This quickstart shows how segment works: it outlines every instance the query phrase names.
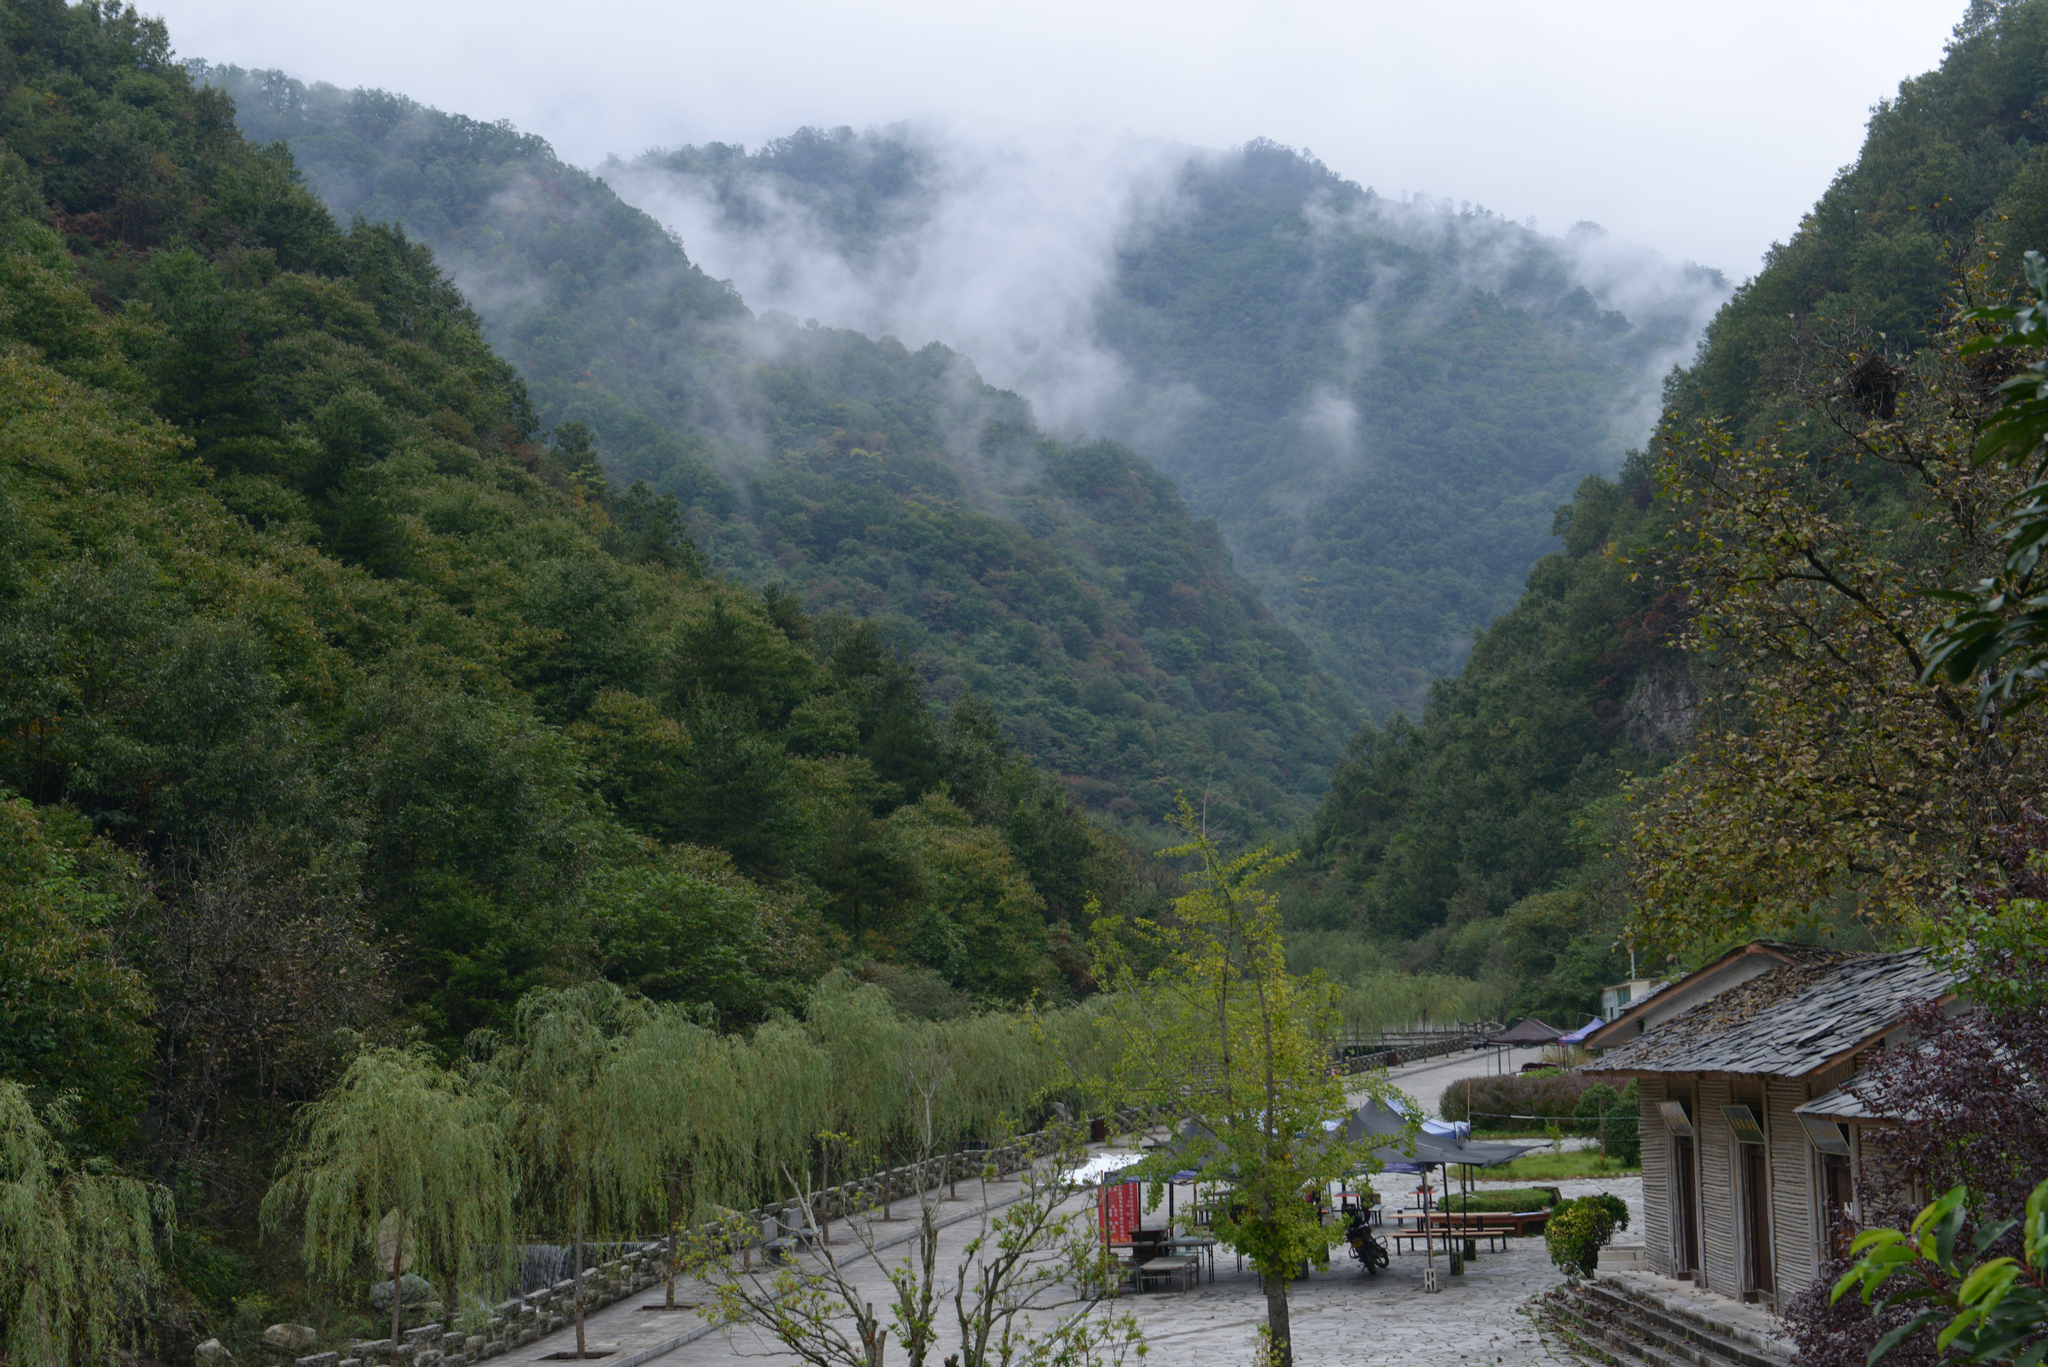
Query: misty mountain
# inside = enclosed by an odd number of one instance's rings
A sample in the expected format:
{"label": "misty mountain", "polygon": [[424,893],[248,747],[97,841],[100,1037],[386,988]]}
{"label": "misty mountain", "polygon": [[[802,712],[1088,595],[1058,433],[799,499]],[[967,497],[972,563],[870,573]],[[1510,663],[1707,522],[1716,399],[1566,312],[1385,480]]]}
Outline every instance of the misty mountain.
{"label": "misty mountain", "polygon": [[[921,657],[927,686],[945,703],[973,694],[994,702],[1021,744],[1094,810],[1129,821],[1156,819],[1180,789],[1211,792],[1213,819],[1243,831],[1279,829],[1308,811],[1356,718],[1342,690],[1237,572],[1218,530],[1193,518],[1171,482],[1125,445],[1047,438],[1022,398],[991,386],[955,351],[751,313],[733,287],[700,271],[675,237],[586,172],[562,164],[539,137],[433,110],[391,94],[306,86],[281,75],[194,66],[196,75],[235,96],[238,123],[252,139],[286,142],[308,184],[340,217],[395,222],[430,245],[476,310],[494,347],[519,368],[543,428],[582,424],[612,480],[676,494],[711,568],[754,585],[795,588],[810,609],[877,620],[895,644]],[[847,196],[849,235],[869,212],[883,241],[895,200]]]}
{"label": "misty mountain", "polygon": [[1474,631],[1512,606],[1531,564],[1551,547],[1551,515],[1588,471],[1612,471],[1654,421],[1662,375],[1683,360],[1728,286],[1716,271],[1673,265],[1583,223],[1559,240],[1465,204],[1391,200],[1339,177],[1309,155],[1260,140],[1223,155],[1159,143],[1034,148],[966,142],[939,130],[908,126],[864,133],[807,129],[752,151],[722,144],[657,151],[603,168],[625,196],[683,232],[710,269],[731,274],[753,301],[875,332],[940,339],[968,351],[995,382],[1022,391],[1048,421],[1102,431],[1134,446],[1173,476],[1196,514],[1217,518],[1248,577],[1363,706],[1418,715],[1429,680],[1457,669]]}

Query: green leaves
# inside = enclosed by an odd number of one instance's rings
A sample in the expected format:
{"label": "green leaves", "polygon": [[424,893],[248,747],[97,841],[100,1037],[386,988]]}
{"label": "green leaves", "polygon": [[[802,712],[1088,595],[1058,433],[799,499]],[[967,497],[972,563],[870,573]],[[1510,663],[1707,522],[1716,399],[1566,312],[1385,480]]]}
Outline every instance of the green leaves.
{"label": "green leaves", "polygon": [[[1865,1303],[1880,1306],[1919,1300],[1934,1302],[1878,1340],[1867,1360],[1873,1366],[1909,1335],[1947,1320],[1936,1336],[1936,1348],[1972,1363],[2015,1363],[2022,1367],[2036,1367],[2048,1350],[2048,1266],[2048,1181],[2030,1193],[2022,1221],[1984,1221],[1959,1256],[1958,1245],[1969,1214],[1967,1189],[1958,1184],[1922,1210],[1906,1231],[1879,1228],[1858,1234],[1849,1251],[1858,1259],[1831,1290],[1832,1301],[1858,1288]],[[1987,1251],[2017,1225],[2022,1229],[2022,1260],[2007,1256],[1985,1258]],[[1898,1278],[1912,1283],[1900,1289],[1885,1291]]]}
{"label": "green leaves", "polygon": [[[1955,684],[1978,679],[1978,714],[1996,725],[1993,709],[2011,711],[2037,702],[2048,671],[2048,586],[2037,582],[2036,573],[2048,534],[2048,482],[2039,482],[2048,469],[2048,357],[2036,355],[2021,371],[2000,383],[2001,406],[1981,430],[1971,456],[1976,464],[2030,469],[2034,482],[2011,499],[1995,532],[2004,549],[2001,571],[1966,590],[1946,590],[1930,596],[1959,606],[1944,623],[1924,638],[1928,657],[1922,681],[1942,677]],[[1973,357],[2012,347],[2039,353],[2048,341],[2048,259],[2031,249],[2024,256],[2024,271],[2035,300],[2023,306],[1980,307],[1967,312],[1965,320],[1997,328],[1963,344],[1962,353]]]}
{"label": "green leaves", "polygon": [[157,1240],[170,1234],[173,1213],[168,1191],[123,1175],[102,1163],[76,1163],[66,1154],[57,1133],[69,1126],[69,1116],[61,1105],[39,1113],[21,1083],[0,1079],[0,1351],[8,1362],[41,1367],[107,1359],[122,1341],[138,1298],[153,1292],[160,1277]]}
{"label": "green leaves", "polygon": [[[440,1066],[426,1047],[363,1049],[330,1092],[301,1111],[301,1139],[262,1202],[262,1223],[275,1233],[300,1224],[302,1255],[307,1271],[346,1286],[368,1265],[387,1278],[397,1274],[378,1263],[378,1229],[394,1210],[412,1263],[471,1287],[518,1238],[512,1210],[515,1185],[505,1129],[507,1095],[485,1077],[459,1077]],[[394,1332],[401,1298],[393,1297]]]}

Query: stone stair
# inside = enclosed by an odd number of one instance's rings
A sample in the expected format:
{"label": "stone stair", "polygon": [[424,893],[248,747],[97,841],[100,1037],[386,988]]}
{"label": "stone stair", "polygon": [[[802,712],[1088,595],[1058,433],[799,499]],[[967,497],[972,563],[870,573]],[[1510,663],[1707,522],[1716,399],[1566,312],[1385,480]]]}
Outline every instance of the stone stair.
{"label": "stone stair", "polygon": [[1580,1356],[1613,1367],[1788,1367],[1792,1357],[1786,1344],[1728,1315],[1714,1315],[1708,1307],[1661,1294],[1635,1277],[1606,1273],[1552,1291],[1545,1299],[1546,1318]]}

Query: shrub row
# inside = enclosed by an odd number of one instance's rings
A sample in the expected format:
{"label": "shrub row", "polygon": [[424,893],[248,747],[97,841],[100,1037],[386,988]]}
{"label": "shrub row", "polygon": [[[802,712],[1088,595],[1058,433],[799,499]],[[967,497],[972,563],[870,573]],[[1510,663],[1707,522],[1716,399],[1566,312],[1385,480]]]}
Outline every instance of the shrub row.
{"label": "shrub row", "polygon": [[1476,1129],[1516,1128],[1519,1124],[1506,1116],[1534,1116],[1565,1121],[1573,1116],[1578,1103],[1594,1080],[1582,1073],[1560,1072],[1483,1077],[1456,1082],[1445,1090],[1439,1108],[1444,1119],[1462,1122],[1477,1113]]}
{"label": "shrub row", "polygon": [[1522,1212],[1548,1208],[1553,1200],[1552,1191],[1540,1188],[1517,1188],[1449,1195],[1443,1202],[1445,1209],[1454,1212]]}

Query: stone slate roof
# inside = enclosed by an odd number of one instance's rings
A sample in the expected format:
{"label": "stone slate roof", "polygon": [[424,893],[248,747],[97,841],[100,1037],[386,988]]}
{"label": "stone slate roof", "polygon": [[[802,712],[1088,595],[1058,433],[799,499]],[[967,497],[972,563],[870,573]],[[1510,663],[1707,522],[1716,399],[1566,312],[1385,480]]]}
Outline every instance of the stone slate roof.
{"label": "stone slate roof", "polygon": [[1865,1082],[1864,1075],[1860,1073],[1848,1083],[1802,1105],[1794,1108],[1795,1114],[1810,1115],[1828,1119],[1861,1121],[1878,1118],[1862,1100],[1849,1092],[1847,1087]]}
{"label": "stone slate roof", "polygon": [[1885,955],[1805,950],[1792,962],[1724,991],[1622,1045],[1606,1051],[1592,1067],[1600,1071],[1748,1073],[1803,1077],[1890,1029],[1913,1002],[1950,995],[1954,988],[1954,975],[1931,964],[1921,949]]}

